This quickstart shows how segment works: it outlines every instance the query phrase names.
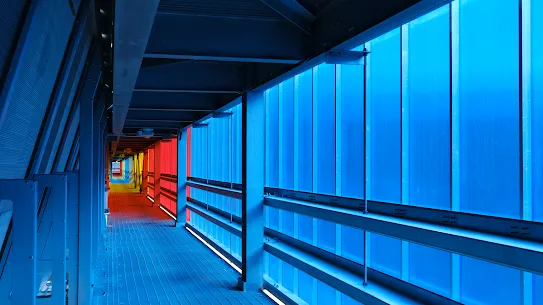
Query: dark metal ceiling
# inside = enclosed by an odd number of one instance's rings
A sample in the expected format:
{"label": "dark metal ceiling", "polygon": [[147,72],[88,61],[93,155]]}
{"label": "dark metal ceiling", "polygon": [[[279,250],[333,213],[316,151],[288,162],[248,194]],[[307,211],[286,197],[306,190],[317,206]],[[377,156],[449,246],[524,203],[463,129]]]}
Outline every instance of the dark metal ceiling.
{"label": "dark metal ceiling", "polygon": [[[153,128],[156,133],[175,133],[177,129],[187,126],[237,98],[242,93],[260,86],[311,59],[354,37],[365,33],[378,34],[375,25],[380,24],[380,31],[387,28],[380,23],[417,4],[420,8],[415,11],[421,14],[448,0],[392,0],[384,1],[362,0],[292,0],[160,0],[142,59],[139,64],[140,68],[122,130],[122,134],[134,134],[141,128]],[[149,140],[138,142],[138,138],[119,137],[117,151],[126,148],[139,149],[149,144]],[[406,15],[402,20],[411,17]]]}

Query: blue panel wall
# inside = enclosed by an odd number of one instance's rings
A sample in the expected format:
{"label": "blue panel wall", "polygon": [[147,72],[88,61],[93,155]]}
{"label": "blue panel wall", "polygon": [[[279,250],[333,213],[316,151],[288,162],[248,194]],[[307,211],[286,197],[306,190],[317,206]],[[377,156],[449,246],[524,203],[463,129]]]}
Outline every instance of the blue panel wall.
{"label": "blue panel wall", "polygon": [[532,200],[533,208],[533,219],[537,221],[543,222],[543,84],[543,48],[543,0],[531,0],[531,15],[530,22],[525,26],[530,29],[531,33],[530,37],[531,49],[529,52],[531,59],[531,93],[531,109],[532,122],[531,135],[532,171],[532,175],[533,179],[532,184],[533,196]]}
{"label": "blue panel wall", "polygon": [[[514,0],[459,0],[459,34],[459,43],[458,47],[459,53],[459,93],[459,133],[460,207],[461,211],[516,218],[520,217],[521,207],[520,200],[519,95],[519,2]],[[511,46],[506,57],[495,52],[496,48],[505,45]]]}

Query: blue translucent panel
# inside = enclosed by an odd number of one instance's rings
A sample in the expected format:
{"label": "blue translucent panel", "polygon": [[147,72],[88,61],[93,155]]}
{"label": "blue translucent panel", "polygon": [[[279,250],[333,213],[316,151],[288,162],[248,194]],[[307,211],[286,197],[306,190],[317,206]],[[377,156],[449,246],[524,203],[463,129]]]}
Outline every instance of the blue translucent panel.
{"label": "blue translucent panel", "polygon": [[282,210],[281,213],[282,221],[281,226],[282,224],[282,233],[283,233],[289,236],[293,236],[294,234],[294,213],[289,211],[286,211]]}
{"label": "blue translucent panel", "polygon": [[533,290],[532,288],[533,294],[533,304],[543,304],[543,276],[539,275],[533,274]]}
{"label": "blue translucent panel", "polygon": [[461,257],[460,262],[460,276],[461,280],[460,289],[461,295],[460,301],[465,304],[520,304],[521,300],[521,271],[507,267],[467,257]]}
{"label": "blue translucent panel", "polygon": [[317,219],[317,246],[332,253],[335,253],[336,239],[336,224],[325,220]]}
{"label": "blue translucent panel", "polygon": [[400,121],[401,107],[401,71],[400,60],[401,56],[400,47],[400,30],[396,29],[371,41],[368,48],[372,52],[369,56],[367,83],[368,89],[367,96],[369,123],[369,136],[370,156],[369,199],[380,201],[395,202],[400,202],[401,198],[401,125]]}
{"label": "blue translucent panel", "polygon": [[335,194],[335,139],[335,66],[328,64],[321,64],[313,69],[313,102],[314,109],[313,142],[314,148],[313,153],[314,171],[313,175],[316,182],[314,192],[325,194]]}
{"label": "blue translucent panel", "polygon": [[298,296],[303,300],[309,304],[313,304],[313,278],[304,272],[302,271],[298,271]]}
{"label": "blue translucent panel", "polygon": [[543,54],[543,0],[531,0],[531,61],[532,65],[531,70],[532,79],[531,82],[532,88],[531,97],[532,107],[531,111],[532,119],[532,161],[533,179],[532,183],[533,197],[533,219],[543,223]]}
{"label": "blue translucent panel", "polygon": [[313,219],[310,217],[303,215],[299,214],[298,217],[298,238],[303,241],[309,244],[313,244]]}
{"label": "blue translucent panel", "polygon": [[279,94],[278,85],[265,92],[266,110],[266,186],[273,187],[278,187],[279,185],[279,125]]}
{"label": "blue translucent panel", "polygon": [[451,269],[451,253],[444,251],[416,244],[411,243],[408,244],[409,250],[409,282],[413,284],[442,295],[449,297],[451,296],[451,278],[452,274]]}
{"label": "blue translucent panel", "polygon": [[[459,94],[459,124],[460,207],[461,211],[518,218],[521,210],[520,197],[519,116],[519,32],[519,1],[505,0],[461,0],[459,10]],[[505,45],[509,45],[506,57],[495,50]]]}
{"label": "blue translucent panel", "polygon": [[282,281],[281,285],[287,289],[288,290],[292,292],[294,291],[294,284],[295,286],[294,279],[294,272],[295,268],[291,265],[283,261],[282,264]]}
{"label": "blue translucent panel", "polygon": [[279,271],[281,260],[280,261],[277,257],[270,254],[269,258],[270,264],[269,271],[268,275],[277,282],[279,281]]}
{"label": "blue translucent panel", "polygon": [[450,77],[449,6],[445,6],[409,23],[408,30],[408,62],[407,66],[408,74],[408,93],[403,105],[409,119],[408,131],[403,131],[409,133],[408,141],[409,171],[408,184],[409,198],[406,204],[444,209],[450,209],[450,91]]}
{"label": "blue translucent panel", "polygon": [[340,166],[340,176],[341,182],[339,195],[348,197],[363,198],[364,194],[364,132],[365,128],[364,115],[364,70],[363,66],[351,65],[338,65],[336,73],[336,106],[337,108],[336,121],[338,128],[337,144],[341,161]]}
{"label": "blue translucent panel", "polygon": [[363,264],[364,242],[364,231],[354,228],[346,226],[341,226],[341,256],[358,263]]}
{"label": "blue translucent panel", "polygon": [[294,77],[295,96],[294,103],[294,152],[295,180],[294,182],[296,190],[312,192],[313,188],[313,105],[313,79],[312,68]]}
{"label": "blue translucent panel", "polygon": [[401,254],[401,240],[373,233],[370,233],[370,257],[368,266],[382,272],[398,278],[401,278],[401,265],[402,261]]}
{"label": "blue translucent panel", "polygon": [[320,281],[317,281],[317,304],[320,305],[326,305],[335,304],[336,300],[336,290],[332,287]]}
{"label": "blue translucent panel", "polygon": [[267,226],[272,229],[278,231],[279,231],[279,210],[275,208],[266,206],[266,210],[268,222]]}
{"label": "blue translucent panel", "polygon": [[363,305],[363,304],[359,302],[344,294],[341,294],[341,305]]}
{"label": "blue translucent panel", "polygon": [[279,187],[287,189],[294,189],[294,79],[290,78],[279,85],[279,166]]}

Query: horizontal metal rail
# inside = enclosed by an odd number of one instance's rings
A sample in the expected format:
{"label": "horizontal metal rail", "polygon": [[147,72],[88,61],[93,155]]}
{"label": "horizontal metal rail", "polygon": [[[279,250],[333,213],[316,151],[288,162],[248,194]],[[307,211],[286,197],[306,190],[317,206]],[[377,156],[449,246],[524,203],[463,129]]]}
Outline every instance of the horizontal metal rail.
{"label": "horizontal metal rail", "polygon": [[543,248],[543,243],[460,228],[453,227],[441,224],[430,223],[417,220],[405,219],[401,217],[368,213],[341,207],[337,207],[291,199],[272,196],[265,196],[265,205],[306,215],[312,217],[321,219],[400,239],[468,256],[543,275]]}
{"label": "horizontal metal rail", "polygon": [[192,177],[187,177],[187,180],[211,185],[221,187],[233,189],[242,191],[242,184],[230,182],[229,182],[207,179]]}
{"label": "horizontal metal rail", "polygon": [[223,210],[207,204],[203,202],[190,197],[187,197],[187,202],[189,202],[220,215],[225,218],[232,218],[232,221],[241,224],[241,217],[235,215]]}
{"label": "horizontal metal rail", "polygon": [[[543,242],[543,223],[507,218],[436,209],[416,206],[412,206],[393,203],[382,202],[367,200],[367,211],[370,213],[392,216],[401,218],[415,220],[447,226],[483,232],[516,238]],[[359,199],[327,195],[281,189],[275,188],[265,188],[265,194],[272,196],[294,199],[308,202],[319,203],[337,207],[342,207],[362,211],[364,210],[364,199]]]}
{"label": "horizontal metal rail", "polygon": [[226,196],[238,199],[242,199],[242,193],[241,191],[229,188],[220,187],[208,184],[197,182],[191,181],[187,181],[186,185],[188,186],[207,191]]}
{"label": "horizontal metal rail", "polygon": [[[367,268],[368,272],[368,282],[375,283],[400,294],[421,302],[431,304],[454,305],[461,304],[447,298],[433,293],[420,287],[401,280],[371,268]],[[363,265],[315,246],[289,236],[269,228],[265,228],[265,234],[267,238],[284,243],[308,254],[315,258],[323,260],[342,269],[347,270],[357,275],[362,279],[364,278],[364,267]]]}
{"label": "horizontal metal rail", "polygon": [[397,292],[387,289],[377,284],[363,285],[363,277],[348,270],[342,268],[324,260],[317,258],[305,252],[284,243],[278,242],[264,242],[264,250],[282,260],[322,282],[323,282],[356,300],[364,304],[378,304],[382,305],[389,304],[424,304],[426,303],[414,300]]}
{"label": "horizontal metal rail", "polygon": [[193,212],[210,221],[222,228],[226,230],[239,237],[242,237],[241,225],[230,221],[229,219],[211,211],[202,208],[191,203],[187,203],[187,208]]}
{"label": "horizontal metal rail", "polygon": [[264,274],[263,284],[263,288],[269,291],[282,302],[287,305],[307,305],[309,304],[302,299],[285,288],[268,276]]}
{"label": "horizontal metal rail", "polygon": [[241,261],[230,253],[219,244],[214,241],[208,237],[196,228],[187,222],[184,226],[188,228],[201,238],[204,240],[217,251],[226,258],[233,264],[237,267],[241,269],[242,267]]}

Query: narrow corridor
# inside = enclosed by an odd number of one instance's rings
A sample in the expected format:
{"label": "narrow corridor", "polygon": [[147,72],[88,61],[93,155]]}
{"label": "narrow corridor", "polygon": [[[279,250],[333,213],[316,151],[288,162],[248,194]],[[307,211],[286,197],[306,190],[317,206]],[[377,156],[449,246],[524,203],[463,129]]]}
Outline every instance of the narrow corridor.
{"label": "narrow corridor", "polygon": [[95,298],[96,304],[113,304],[117,305],[140,304],[274,304],[262,293],[243,293],[234,288],[239,274],[187,231],[185,228],[174,227],[174,221],[155,206],[143,195],[125,185],[112,185],[109,198],[110,217],[108,223],[112,230],[105,235],[106,251],[102,256],[107,262],[104,268],[105,281],[102,295]]}

